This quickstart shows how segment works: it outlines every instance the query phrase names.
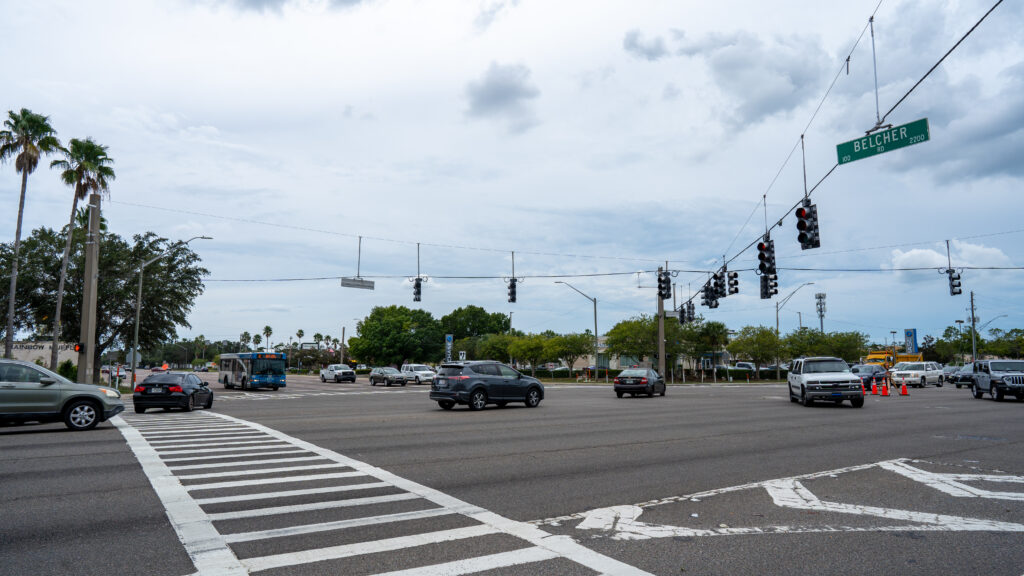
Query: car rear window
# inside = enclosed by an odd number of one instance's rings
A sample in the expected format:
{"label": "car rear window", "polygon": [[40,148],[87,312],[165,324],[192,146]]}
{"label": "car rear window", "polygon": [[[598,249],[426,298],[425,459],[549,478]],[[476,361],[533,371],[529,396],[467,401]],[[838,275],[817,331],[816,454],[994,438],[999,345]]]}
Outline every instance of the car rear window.
{"label": "car rear window", "polygon": [[646,370],[634,370],[626,370],[622,371],[619,375],[629,377],[646,376]]}
{"label": "car rear window", "polygon": [[462,366],[441,366],[438,374],[442,376],[454,376],[461,375],[463,368]]}
{"label": "car rear window", "polygon": [[158,374],[151,375],[144,380],[143,383],[155,384],[164,383],[179,383],[183,381],[184,375],[178,374],[171,374],[164,373]]}
{"label": "car rear window", "polygon": [[925,369],[924,365],[919,363],[915,364],[911,363],[904,367],[905,370],[916,370],[920,371]]}

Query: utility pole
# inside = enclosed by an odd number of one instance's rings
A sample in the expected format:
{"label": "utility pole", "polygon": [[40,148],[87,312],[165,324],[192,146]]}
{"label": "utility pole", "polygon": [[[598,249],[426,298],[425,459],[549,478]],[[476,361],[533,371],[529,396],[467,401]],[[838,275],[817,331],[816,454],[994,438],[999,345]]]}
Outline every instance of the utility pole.
{"label": "utility pole", "polygon": [[977,361],[976,332],[975,326],[976,322],[974,295],[973,289],[970,293],[971,308],[972,352],[972,362]]}
{"label": "utility pole", "polygon": [[88,210],[89,220],[89,226],[85,249],[85,271],[81,323],[80,342],[84,343],[83,350],[79,352],[77,382],[90,384],[94,383],[93,379],[97,324],[96,319],[99,249],[100,215],[100,195],[94,193],[89,196]]}
{"label": "utility pole", "polygon": [[[659,293],[656,295],[658,310],[658,373],[662,378],[665,374],[665,348],[664,309],[664,301]],[[663,269],[659,268],[658,272],[660,277]],[[667,269],[668,262],[665,263]]]}
{"label": "utility pole", "polygon": [[341,343],[340,348],[341,355],[340,362],[344,364],[345,358],[345,350],[346,346],[345,342],[345,336],[346,328],[347,327],[343,326]]}
{"label": "utility pole", "polygon": [[815,297],[817,301],[816,305],[820,323],[820,330],[822,334],[824,334],[823,325],[823,319],[825,314],[826,308],[825,302],[826,298],[826,293],[816,293]]}

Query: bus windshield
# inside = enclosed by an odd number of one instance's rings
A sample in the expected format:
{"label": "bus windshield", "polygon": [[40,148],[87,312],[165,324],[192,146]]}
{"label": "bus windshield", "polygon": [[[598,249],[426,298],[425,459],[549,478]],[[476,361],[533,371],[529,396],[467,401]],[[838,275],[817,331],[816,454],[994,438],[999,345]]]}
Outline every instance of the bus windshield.
{"label": "bus windshield", "polygon": [[285,363],[284,359],[276,358],[257,358],[252,360],[252,369],[251,371],[253,375],[270,376],[283,376],[285,373]]}

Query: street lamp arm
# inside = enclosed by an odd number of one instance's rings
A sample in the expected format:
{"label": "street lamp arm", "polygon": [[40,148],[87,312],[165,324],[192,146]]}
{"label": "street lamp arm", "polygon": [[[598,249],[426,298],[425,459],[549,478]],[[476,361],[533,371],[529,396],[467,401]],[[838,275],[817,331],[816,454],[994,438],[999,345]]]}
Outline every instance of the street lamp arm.
{"label": "street lamp arm", "polygon": [[567,282],[561,281],[555,281],[555,283],[563,284],[569,287],[592,302],[596,302],[596,298],[593,298],[587,295]]}
{"label": "street lamp arm", "polygon": [[808,282],[799,286],[795,289],[788,295],[780,301],[779,306],[780,311],[785,305],[795,294],[799,289],[805,286],[814,284],[814,282]]}
{"label": "street lamp arm", "polygon": [[1009,316],[1006,314],[1001,314],[991,319],[978,328],[976,331],[980,333],[982,331],[990,324],[994,321],[1000,318]]}
{"label": "street lamp arm", "polygon": [[197,236],[183,241],[179,241],[169,247],[163,252],[146,261],[140,266],[140,270],[171,252],[174,249],[179,246],[187,244],[196,239],[212,239],[211,237],[205,236]]}

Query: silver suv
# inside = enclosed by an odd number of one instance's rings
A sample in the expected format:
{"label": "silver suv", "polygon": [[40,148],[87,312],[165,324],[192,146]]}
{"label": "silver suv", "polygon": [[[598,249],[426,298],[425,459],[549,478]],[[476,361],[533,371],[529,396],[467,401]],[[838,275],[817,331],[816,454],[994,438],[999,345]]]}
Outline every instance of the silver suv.
{"label": "silver suv", "polygon": [[864,403],[864,395],[860,378],[851,372],[849,365],[843,359],[832,357],[813,357],[794,360],[788,375],[788,383],[790,402],[799,402],[808,407],[816,400],[831,401],[840,404],[845,400],[849,400],[854,408],[861,408]]}
{"label": "silver suv", "polygon": [[124,405],[119,392],[111,388],[73,382],[45,368],[28,362],[4,359],[0,361],[0,423],[13,422],[63,422],[71,430],[87,430],[123,411]]}
{"label": "silver suv", "polygon": [[400,370],[406,377],[407,381],[415,382],[416,384],[425,383],[432,383],[435,377],[435,372],[429,366],[420,364],[403,364]]}

